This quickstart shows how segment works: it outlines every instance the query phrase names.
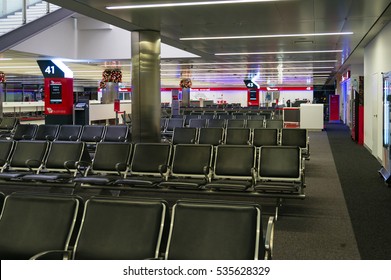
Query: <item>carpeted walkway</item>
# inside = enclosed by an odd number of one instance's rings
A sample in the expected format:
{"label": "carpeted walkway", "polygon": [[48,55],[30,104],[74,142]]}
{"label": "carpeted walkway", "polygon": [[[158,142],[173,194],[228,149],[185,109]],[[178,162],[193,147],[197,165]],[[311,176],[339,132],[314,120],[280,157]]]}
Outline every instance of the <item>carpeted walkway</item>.
{"label": "carpeted walkway", "polygon": [[306,182],[307,186],[306,191],[307,196],[305,200],[287,200],[281,210],[281,215],[275,226],[275,259],[294,260],[302,259],[307,260],[325,260],[360,259],[360,256],[341,186],[335,166],[326,132],[322,131],[310,132],[310,145],[311,159],[306,162]]}
{"label": "carpeted walkway", "polygon": [[378,162],[365,147],[358,145],[351,140],[349,128],[342,124],[327,124],[326,127],[327,134],[339,177],[356,238],[361,258],[371,260],[391,259],[391,188],[387,187],[383,180],[377,173],[381,166]]}

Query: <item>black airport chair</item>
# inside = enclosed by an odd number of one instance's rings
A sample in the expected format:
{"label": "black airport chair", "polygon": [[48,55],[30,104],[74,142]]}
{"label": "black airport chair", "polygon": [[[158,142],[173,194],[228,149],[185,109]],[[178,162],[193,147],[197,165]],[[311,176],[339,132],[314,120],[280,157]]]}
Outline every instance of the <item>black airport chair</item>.
{"label": "black airport chair", "polygon": [[18,124],[16,127],[14,134],[12,135],[12,139],[16,141],[23,140],[29,140],[33,139],[36,133],[38,126],[39,125],[33,124]]}
{"label": "black airport chair", "polygon": [[[164,249],[165,245],[162,239],[169,220],[167,203],[165,201],[152,199],[93,197],[88,199],[85,205],[82,223],[73,250],[62,251],[62,255],[63,259],[83,260],[131,260],[154,259],[158,259],[162,245]],[[48,251],[36,255],[33,259],[40,259],[51,254],[58,255],[58,251]]]}
{"label": "black airport chair", "polygon": [[275,128],[260,128],[258,129],[254,129],[253,132],[252,140],[252,144],[257,147],[264,146],[268,146],[279,145],[279,129]]}
{"label": "black airport chair", "polygon": [[68,250],[69,244],[79,209],[79,198],[68,196],[58,196],[31,194],[22,194],[14,193],[5,198],[2,214],[0,218],[0,259],[5,260],[26,260],[41,252],[49,250]]}
{"label": "black airport chair", "polygon": [[42,140],[52,141],[56,138],[59,131],[60,127],[59,125],[43,124],[42,124],[38,126],[38,127],[34,140]]}
{"label": "black airport chair", "polygon": [[82,125],[61,125],[57,136],[55,140],[58,141],[76,141],[79,139],[81,131],[82,131]]}
{"label": "black airport chair", "polygon": [[270,217],[264,234],[262,222],[262,213],[259,205],[239,203],[200,201],[178,201],[174,206],[172,211],[171,224],[167,249],[165,253],[165,259],[178,260],[248,260],[271,259],[273,250],[274,222],[272,217]]}

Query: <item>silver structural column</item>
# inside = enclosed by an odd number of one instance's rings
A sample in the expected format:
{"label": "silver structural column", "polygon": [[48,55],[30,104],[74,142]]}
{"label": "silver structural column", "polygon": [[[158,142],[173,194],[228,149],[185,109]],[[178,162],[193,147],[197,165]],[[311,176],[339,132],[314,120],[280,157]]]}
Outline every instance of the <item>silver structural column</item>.
{"label": "silver structural column", "polygon": [[160,64],[161,41],[160,36],[160,32],[154,31],[132,31],[131,37],[132,41],[131,45],[132,49],[132,141],[136,143],[141,142],[160,142],[161,137],[160,132],[161,101]]}

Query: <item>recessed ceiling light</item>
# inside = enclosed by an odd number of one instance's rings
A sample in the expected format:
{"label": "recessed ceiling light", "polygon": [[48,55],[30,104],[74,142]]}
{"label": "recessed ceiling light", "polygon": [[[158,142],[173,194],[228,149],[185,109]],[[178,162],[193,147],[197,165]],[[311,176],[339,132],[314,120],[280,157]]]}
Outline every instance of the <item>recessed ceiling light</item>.
{"label": "recessed ceiling light", "polygon": [[280,0],[228,0],[224,1],[214,1],[192,2],[170,3],[162,3],[148,4],[132,5],[110,6],[106,6],[106,9],[110,10],[121,9],[131,9],[152,8],[177,7],[192,6],[211,5],[232,4],[243,4],[248,3],[267,2],[271,2],[282,1]]}
{"label": "recessed ceiling light", "polygon": [[343,51],[341,50],[321,50],[319,51],[313,50],[309,51],[289,51],[269,52],[254,52],[234,53],[217,53],[214,55],[219,56],[226,56],[247,55],[263,55],[282,54],[301,54],[320,53],[340,53]]}
{"label": "recessed ceiling light", "polygon": [[285,34],[263,35],[257,35],[235,36],[226,36],[204,37],[189,37],[181,38],[179,39],[184,41],[195,40],[217,40],[236,39],[250,39],[269,38],[273,38],[294,37],[300,37],[305,36],[303,37],[322,36],[334,36],[347,35],[351,35],[354,33],[352,32],[334,32],[332,33],[319,33],[297,34]]}

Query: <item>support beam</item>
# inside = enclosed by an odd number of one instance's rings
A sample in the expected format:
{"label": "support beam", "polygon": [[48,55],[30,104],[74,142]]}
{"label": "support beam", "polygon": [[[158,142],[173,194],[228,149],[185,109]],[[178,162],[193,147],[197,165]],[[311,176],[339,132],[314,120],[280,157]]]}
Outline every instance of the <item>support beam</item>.
{"label": "support beam", "polygon": [[160,64],[161,41],[160,36],[160,32],[154,31],[133,31],[131,36],[132,42],[132,131],[132,141],[136,143],[141,142],[160,142],[161,137],[160,132],[161,101]]}

